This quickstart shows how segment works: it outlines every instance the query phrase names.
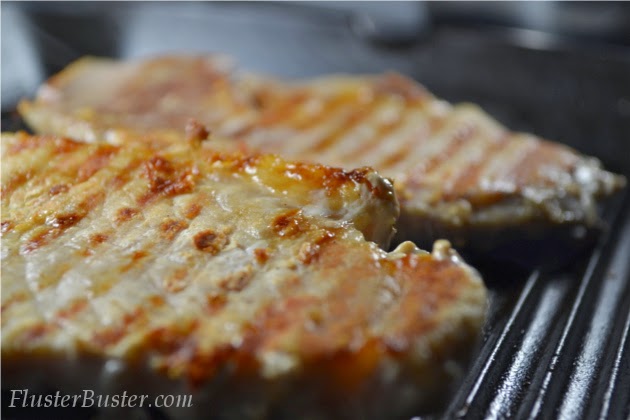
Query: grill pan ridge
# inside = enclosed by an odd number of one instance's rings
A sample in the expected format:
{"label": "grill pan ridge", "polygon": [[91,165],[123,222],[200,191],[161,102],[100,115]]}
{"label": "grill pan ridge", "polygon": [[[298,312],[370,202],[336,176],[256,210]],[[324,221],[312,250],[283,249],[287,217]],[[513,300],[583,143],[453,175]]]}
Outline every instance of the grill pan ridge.
{"label": "grill pan ridge", "polygon": [[627,250],[630,245],[630,221],[627,194],[607,209],[607,215],[617,229],[611,230],[604,234],[588,259],[578,267],[561,272],[547,273],[534,270],[527,279],[510,314],[504,323],[490,321],[479,355],[443,418],[626,418],[630,413],[628,386],[630,379],[628,344],[628,333],[630,325],[630,267]]}
{"label": "grill pan ridge", "polygon": [[[436,22],[429,36],[410,46],[376,45],[354,33],[345,14],[327,9],[314,14],[311,5],[240,4],[121,4],[111,8],[109,4],[71,5],[18,4],[2,2],[2,131],[25,128],[13,111],[20,96],[33,96],[38,83],[76,58],[88,54],[127,57],[148,55],[163,51],[218,51],[234,55],[241,67],[285,77],[304,76],[335,72],[368,73],[396,70],[411,76],[448,101],[475,101],[509,127],[557,139],[603,160],[604,166],[630,178],[630,53],[627,48],[606,48],[584,51],[569,43],[552,43],[550,48],[525,46],[507,32],[504,37],[449,23]],[[603,218],[607,225],[596,244],[558,269],[539,267],[524,268],[491,261],[469,261],[479,268],[490,289],[490,309],[479,349],[443,412],[428,418],[507,418],[630,419],[630,194],[627,188],[603,207]],[[3,418],[36,418],[44,414],[9,409],[3,394]],[[157,35],[167,22],[173,35],[163,46]],[[82,414],[58,412],[61,418],[81,418]],[[17,73],[11,62],[30,68],[28,72]],[[161,418],[159,413],[149,412],[150,417]]]}

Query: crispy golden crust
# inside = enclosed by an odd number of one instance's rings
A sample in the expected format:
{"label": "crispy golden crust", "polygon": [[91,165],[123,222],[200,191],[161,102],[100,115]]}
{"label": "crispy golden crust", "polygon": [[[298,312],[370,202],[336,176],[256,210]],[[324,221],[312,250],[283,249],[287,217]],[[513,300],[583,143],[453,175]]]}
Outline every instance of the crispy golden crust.
{"label": "crispy golden crust", "polygon": [[[390,395],[374,413],[385,413],[393,400],[402,412],[419,403],[427,403],[449,383],[452,361],[460,360],[477,335],[485,310],[485,289],[478,275],[444,242],[437,243],[432,255],[406,243],[390,254],[364,239],[357,226],[371,239],[374,224],[392,224],[397,211],[390,184],[368,169],[347,172],[319,165],[286,162],[274,156],[218,153],[200,146],[178,145],[158,152],[139,143],[122,146],[77,143],[68,139],[22,134],[2,136],[2,355],[4,384],[19,384],[44,372],[46,385],[96,383],[94,378],[70,379],[50,372],[84,370],[98,377],[108,374],[107,360],[126,366],[115,372],[141,372],[138,377],[151,378],[140,391],[165,383],[177,384],[219,412],[236,407],[225,401],[252,396],[242,392],[243,383],[256,388],[257,404],[266,410],[292,401],[297,383],[309,387],[313,399],[309,406],[346,418],[342,407],[350,400],[371,405],[374,391]],[[395,396],[400,384],[408,391]]]}
{"label": "crispy golden crust", "polygon": [[[164,57],[151,60],[121,63],[109,60],[83,59],[45,84],[36,102],[24,102],[20,109],[29,123],[39,131],[118,142],[142,132],[146,140],[170,142],[177,138],[173,131],[183,126],[185,116],[196,118],[216,134],[236,140],[232,146],[280,154],[290,158],[348,168],[370,166],[394,180],[406,223],[398,228],[406,238],[427,239],[443,233],[462,244],[466,242],[467,233],[488,227],[493,228],[519,229],[527,224],[595,226],[598,222],[596,200],[621,188],[626,180],[603,170],[597,160],[583,156],[568,147],[524,134],[509,132],[477,107],[469,104],[453,105],[437,99],[415,82],[397,74],[362,77],[335,76],[294,83],[286,83],[254,76],[236,78],[212,60],[195,57]],[[86,95],[88,86],[113,69],[123,69],[114,75],[116,88],[103,95]],[[208,82],[208,66],[212,67],[212,82]]]}

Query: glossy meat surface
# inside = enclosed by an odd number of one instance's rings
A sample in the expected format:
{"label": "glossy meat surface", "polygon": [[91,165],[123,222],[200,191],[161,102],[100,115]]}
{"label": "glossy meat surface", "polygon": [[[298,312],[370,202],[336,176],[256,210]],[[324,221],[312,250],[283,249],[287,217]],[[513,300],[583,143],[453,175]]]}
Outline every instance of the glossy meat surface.
{"label": "glossy meat surface", "polygon": [[[82,59],[48,81],[34,102],[22,102],[21,113],[38,132],[67,135],[91,141],[125,142],[142,136],[144,141],[168,144],[181,138],[181,129],[192,116],[216,134],[234,140],[234,147],[280,154],[284,157],[348,168],[371,166],[384,176],[392,178],[401,204],[402,216],[398,227],[399,239],[412,239],[430,243],[437,238],[446,237],[458,246],[470,246],[482,251],[504,238],[545,237],[548,228],[572,232],[575,227],[595,228],[598,224],[597,205],[599,198],[610,195],[625,184],[624,178],[603,170],[599,162],[564,145],[547,141],[528,134],[510,132],[473,104],[452,105],[433,96],[417,83],[398,74],[367,76],[330,76],[298,82],[285,82],[255,75],[238,74],[216,57],[160,57],[155,59],[124,62],[90,58]],[[492,241],[483,232],[494,232]]]}
{"label": "glossy meat surface", "polygon": [[209,411],[218,418],[270,417],[283,418],[311,412],[315,418],[356,418],[394,416],[431,403],[445,391],[460,363],[470,354],[485,314],[486,291],[477,273],[464,263],[445,241],[437,242],[432,253],[421,251],[408,241],[389,254],[364,237],[387,244],[398,209],[390,183],[368,168],[349,172],[324,166],[290,162],[271,155],[248,155],[213,151],[210,143],[187,142],[156,150],[138,142],[120,146],[80,143],[63,138],[19,133],[2,136],[2,386],[51,386],[69,390],[87,387],[105,392],[191,393],[195,406],[188,411],[170,411],[172,418],[206,418]]}

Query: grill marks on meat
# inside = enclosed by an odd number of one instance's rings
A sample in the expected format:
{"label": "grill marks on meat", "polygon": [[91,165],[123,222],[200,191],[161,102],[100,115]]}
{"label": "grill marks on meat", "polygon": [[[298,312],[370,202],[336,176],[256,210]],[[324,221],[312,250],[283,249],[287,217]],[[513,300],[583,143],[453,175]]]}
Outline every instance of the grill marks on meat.
{"label": "grill marks on meat", "polygon": [[[343,167],[372,166],[385,176],[392,178],[401,204],[402,215],[398,225],[398,240],[413,239],[426,244],[437,238],[445,237],[478,254],[488,253],[521,262],[547,260],[544,255],[523,256],[513,244],[545,240],[551,235],[562,239],[564,246],[577,243],[574,227],[583,226],[591,232],[598,228],[597,201],[625,186],[625,179],[604,170],[596,159],[583,156],[566,146],[549,142],[530,135],[510,132],[475,106],[469,104],[451,105],[434,97],[414,82],[399,75],[386,74],[372,77],[326,77],[303,82],[283,83],[253,76],[245,85],[266,99],[260,116],[282,109],[283,117],[276,116],[276,126],[254,125],[235,137],[255,149],[277,152],[292,158],[324,162]],[[296,116],[311,111],[318,124],[307,129],[295,125]],[[285,108],[280,105],[292,100],[286,98],[309,97],[308,106]],[[349,118],[339,118],[332,106],[355,111]]]}
{"label": "grill marks on meat", "polygon": [[[82,75],[85,63],[90,63],[93,58],[85,58],[67,68],[65,72],[50,79],[50,85],[43,86],[38,93],[43,100],[65,104],[49,115],[39,114],[50,127],[49,133],[67,131],[66,135],[84,141],[96,141],[106,138],[109,143],[121,144],[128,140],[142,138],[144,142],[161,144],[177,140],[182,137],[182,128],[188,124],[191,118],[202,122],[209,127],[221,126],[222,131],[240,131],[255,115],[255,107],[249,95],[233,91],[226,60],[216,58],[194,57],[184,63],[175,57],[162,57],[144,62],[120,66],[115,62],[102,63],[106,66],[97,69],[93,76],[106,78],[107,83],[92,84],[88,90],[81,86],[62,92],[55,87]],[[158,136],[143,136],[143,132],[158,131]],[[134,135],[124,127],[136,127]],[[30,108],[28,103],[22,103],[23,110]],[[194,137],[204,134],[196,132],[188,135]],[[150,81],[145,77],[148,72],[152,75]],[[120,126],[123,130],[117,130],[114,126]]]}
{"label": "grill marks on meat", "polygon": [[[37,131],[119,143],[141,135],[149,143],[168,143],[180,139],[185,116],[195,118],[217,135],[233,139],[232,146],[280,154],[290,158],[348,168],[371,166],[387,177],[394,179],[402,210],[399,232],[408,238],[429,239],[445,235],[462,246],[477,232],[489,229],[517,235],[528,226],[597,226],[596,202],[599,197],[610,195],[625,184],[625,178],[604,171],[596,159],[583,156],[568,147],[524,134],[510,132],[475,106],[468,104],[452,105],[436,98],[415,82],[394,73],[365,77],[332,76],[300,82],[287,83],[252,75],[237,78],[215,59],[194,57],[163,57],[152,60],[123,62],[100,59],[82,59],[46,83],[35,102],[24,101],[20,107],[23,116]],[[97,84],[106,75],[118,87],[100,95],[83,91],[80,86]],[[145,98],[139,91],[157,99],[158,107],[144,107]],[[171,102],[178,104],[176,110],[167,105]]]}
{"label": "grill marks on meat", "polygon": [[[227,154],[183,144],[158,151],[136,142],[120,147],[103,143],[85,144],[50,137],[45,141],[20,133],[2,136],[3,187],[19,173],[31,173],[27,180],[2,193],[2,337],[3,381],[11,385],[37,371],[64,382],[57,369],[81,369],[85,356],[98,366],[95,376],[104,377],[108,360],[115,360],[131,373],[140,370],[178,392],[195,392],[215,410],[234,406],[225,395],[235,399],[244,383],[255,388],[264,407],[289,407],[296,384],[302,384],[321,398],[334,400],[340,417],[348,400],[370,405],[372,392],[392,392],[375,415],[391,411],[391,403],[403,411],[418,402],[427,402],[449,382],[448,361],[461,358],[457,350],[473,343],[485,313],[485,290],[479,276],[459,259],[446,243],[439,242],[431,255],[406,242],[390,254],[363,237],[387,244],[397,212],[391,185],[368,169],[350,172],[323,166],[286,162],[274,156]],[[411,400],[400,400],[397,386],[415,390]],[[51,196],[51,187],[65,185]]]}
{"label": "grill marks on meat", "polygon": [[[329,121],[333,135],[316,136],[293,126],[293,114],[300,113],[299,109],[290,109],[278,124],[284,131],[263,127],[251,130],[238,138],[262,150],[282,150],[285,155],[295,158],[324,161],[332,164],[349,166],[372,165],[385,175],[394,178],[405,210],[417,213],[418,217],[441,219],[445,223],[477,223],[473,214],[458,222],[442,210],[445,205],[464,200],[481,213],[487,205],[518,199],[537,208],[540,214],[529,214],[528,217],[550,217],[543,199],[536,200],[536,194],[558,199],[567,192],[578,202],[581,194],[589,196],[609,194],[624,183],[622,179],[600,169],[598,162],[583,157],[567,147],[520,134],[508,132],[473,105],[449,105],[426,94],[410,98],[377,89],[379,77],[371,79],[323,79],[310,83],[291,85],[271,85],[260,83],[260,89],[269,89],[281,104],[285,95],[308,95],[320,104],[321,113],[327,113],[329,103],[343,96],[350,106],[363,111],[389,100],[388,109],[356,126],[345,125],[346,121]],[[412,91],[416,85],[404,79],[398,83]],[[443,207],[435,212],[430,205],[440,203]],[[488,223],[509,223],[507,219],[495,220]],[[268,100],[267,108],[274,109],[273,101]],[[348,88],[356,91],[356,95],[347,95]],[[589,207],[584,213],[594,212],[594,208]],[[277,138],[284,135],[285,143]],[[301,147],[315,144],[315,148]]]}

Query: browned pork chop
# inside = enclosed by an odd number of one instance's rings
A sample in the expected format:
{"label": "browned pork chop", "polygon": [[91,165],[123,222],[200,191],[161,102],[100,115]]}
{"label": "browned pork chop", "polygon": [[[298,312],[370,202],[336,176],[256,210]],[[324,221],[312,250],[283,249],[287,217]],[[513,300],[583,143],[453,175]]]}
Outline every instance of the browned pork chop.
{"label": "browned pork chop", "polygon": [[365,238],[387,245],[398,209],[390,183],[368,168],[349,172],[324,166],[288,162],[271,155],[249,156],[219,152],[187,142],[157,151],[137,141],[123,146],[79,143],[63,138],[19,133],[2,135],[2,386],[11,389],[46,387],[70,393],[88,389],[107,394],[192,394],[193,408],[166,411],[172,418],[384,418],[402,415],[440,399],[475,341],[485,314],[486,290],[477,273],[464,263],[445,241],[436,242],[432,253],[421,251],[408,241],[389,254]]}
{"label": "browned pork chop", "polygon": [[34,102],[24,101],[20,107],[23,116],[37,131],[119,143],[142,134],[146,140],[170,142],[176,139],[189,116],[199,120],[217,134],[239,140],[251,149],[280,154],[286,157],[348,168],[371,166],[384,176],[392,178],[401,204],[402,215],[398,228],[400,239],[412,239],[426,243],[441,237],[480,252],[495,250],[515,239],[557,238],[568,233],[572,242],[575,233],[594,228],[598,225],[597,198],[611,194],[623,186],[625,180],[604,170],[596,159],[584,156],[567,146],[542,140],[532,135],[510,132],[477,107],[469,104],[453,105],[436,98],[415,82],[396,74],[363,77],[335,76],[300,82],[288,83],[255,76],[235,77],[218,59],[195,57],[163,57],[150,60],[122,62],[106,59],[85,58],[75,63],[45,83]]}

